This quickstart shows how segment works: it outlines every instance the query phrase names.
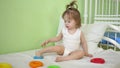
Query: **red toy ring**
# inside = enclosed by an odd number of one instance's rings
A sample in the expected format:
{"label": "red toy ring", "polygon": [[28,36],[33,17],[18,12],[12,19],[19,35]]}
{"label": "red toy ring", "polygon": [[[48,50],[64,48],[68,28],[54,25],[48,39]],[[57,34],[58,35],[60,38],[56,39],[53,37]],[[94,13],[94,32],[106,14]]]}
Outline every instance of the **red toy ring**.
{"label": "red toy ring", "polygon": [[105,62],[106,61],[102,58],[94,58],[89,61],[93,63],[104,64]]}
{"label": "red toy ring", "polygon": [[30,67],[33,68],[42,67],[44,64],[40,61],[31,61],[29,64]]}

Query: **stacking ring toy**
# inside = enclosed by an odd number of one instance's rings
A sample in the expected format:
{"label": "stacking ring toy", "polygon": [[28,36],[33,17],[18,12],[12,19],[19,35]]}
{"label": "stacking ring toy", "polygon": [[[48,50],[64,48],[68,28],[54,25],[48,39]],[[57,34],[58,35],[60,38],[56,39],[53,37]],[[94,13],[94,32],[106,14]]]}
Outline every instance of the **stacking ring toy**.
{"label": "stacking ring toy", "polygon": [[7,63],[0,63],[0,68],[12,68],[12,65]]}
{"label": "stacking ring toy", "polygon": [[60,66],[56,65],[52,65],[48,66],[48,68],[60,68]]}
{"label": "stacking ring toy", "polygon": [[42,67],[44,64],[40,61],[31,61],[29,64],[30,67],[33,68]]}
{"label": "stacking ring toy", "polygon": [[41,56],[35,56],[32,58],[37,59],[43,59],[45,57]]}
{"label": "stacking ring toy", "polygon": [[104,64],[105,62],[106,61],[102,58],[94,58],[89,61],[93,63]]}

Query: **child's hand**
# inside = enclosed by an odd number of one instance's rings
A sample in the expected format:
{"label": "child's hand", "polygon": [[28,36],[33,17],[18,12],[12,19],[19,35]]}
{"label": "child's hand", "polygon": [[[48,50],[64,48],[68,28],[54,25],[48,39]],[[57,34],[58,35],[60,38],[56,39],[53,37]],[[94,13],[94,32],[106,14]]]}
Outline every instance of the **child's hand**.
{"label": "child's hand", "polygon": [[93,55],[91,54],[86,54],[87,57],[93,57]]}
{"label": "child's hand", "polygon": [[49,40],[47,40],[40,45],[43,46],[44,46],[49,43]]}

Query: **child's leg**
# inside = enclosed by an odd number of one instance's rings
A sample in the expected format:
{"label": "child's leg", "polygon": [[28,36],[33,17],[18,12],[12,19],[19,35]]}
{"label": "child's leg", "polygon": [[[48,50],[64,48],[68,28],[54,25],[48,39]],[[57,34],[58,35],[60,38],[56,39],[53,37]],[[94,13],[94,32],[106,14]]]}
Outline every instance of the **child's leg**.
{"label": "child's leg", "polygon": [[52,52],[56,52],[58,54],[63,54],[64,52],[64,47],[62,46],[56,45],[58,46],[53,46],[46,48],[43,49],[37,52],[36,51],[36,56],[40,56],[44,53]]}
{"label": "child's leg", "polygon": [[78,51],[75,51],[71,53],[69,54],[71,55],[58,57],[56,59],[56,62],[65,61],[70,60],[74,60],[82,58],[84,56],[84,52],[80,50],[76,50]]}

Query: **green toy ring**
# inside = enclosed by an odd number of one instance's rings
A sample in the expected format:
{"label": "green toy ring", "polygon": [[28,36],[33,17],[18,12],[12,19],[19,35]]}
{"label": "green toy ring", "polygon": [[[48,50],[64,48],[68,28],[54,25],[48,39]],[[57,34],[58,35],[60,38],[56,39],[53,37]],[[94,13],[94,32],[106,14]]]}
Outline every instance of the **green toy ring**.
{"label": "green toy ring", "polygon": [[12,68],[12,65],[8,63],[0,63],[0,68]]}
{"label": "green toy ring", "polygon": [[56,65],[52,65],[48,66],[48,68],[60,68],[60,66]]}

